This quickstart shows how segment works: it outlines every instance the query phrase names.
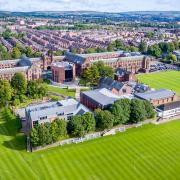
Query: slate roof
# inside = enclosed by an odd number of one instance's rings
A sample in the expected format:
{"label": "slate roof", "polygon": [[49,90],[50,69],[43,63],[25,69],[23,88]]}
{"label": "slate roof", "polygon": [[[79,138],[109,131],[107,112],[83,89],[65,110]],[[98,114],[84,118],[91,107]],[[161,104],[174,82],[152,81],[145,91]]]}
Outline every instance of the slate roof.
{"label": "slate roof", "polygon": [[100,79],[99,84],[99,88],[105,88],[109,90],[115,89],[119,91],[120,90],[123,88],[124,84],[118,81],[116,81],[108,77],[104,77]]}
{"label": "slate roof", "polygon": [[99,104],[103,105],[104,106],[112,104],[119,99],[120,99],[120,97],[112,93],[112,92],[105,88],[101,88],[103,89],[99,89],[88,91],[82,92],[82,94],[86,95],[88,97]]}
{"label": "slate roof", "polygon": [[32,66],[32,62],[31,61],[28,57],[24,56],[23,55],[20,59],[20,60],[17,64],[17,66],[21,67],[26,66],[32,67],[30,66]]}
{"label": "slate roof", "polygon": [[150,101],[151,100],[165,99],[166,98],[173,97],[176,93],[170,90],[163,89],[159,89],[159,90],[152,91],[148,91],[143,93],[136,93],[135,96],[142,99]]}
{"label": "slate roof", "polygon": [[180,101],[176,101],[174,102],[173,102],[166,104],[161,105],[156,108],[160,110],[162,111],[166,111],[171,110],[178,108],[180,108]]}
{"label": "slate roof", "polygon": [[117,68],[119,69],[116,69],[116,75],[121,76],[132,74],[130,72],[121,68]]}
{"label": "slate roof", "polygon": [[37,105],[29,106],[27,107],[25,111],[27,112],[28,116],[30,116],[31,120],[34,121],[40,120],[41,117],[47,116],[47,119],[50,118],[54,117],[58,117],[58,114],[61,113],[65,115],[73,113],[71,114],[76,115],[82,115],[90,110],[83,105],[74,99],[67,99],[65,100],[54,102],[50,102]]}

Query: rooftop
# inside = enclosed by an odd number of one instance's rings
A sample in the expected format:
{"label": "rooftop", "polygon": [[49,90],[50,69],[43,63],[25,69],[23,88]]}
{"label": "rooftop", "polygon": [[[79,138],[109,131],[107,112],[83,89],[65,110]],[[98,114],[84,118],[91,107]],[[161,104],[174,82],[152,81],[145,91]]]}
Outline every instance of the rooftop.
{"label": "rooftop", "polygon": [[69,68],[67,69],[72,68],[73,65],[74,64],[69,62],[63,61],[59,62],[55,62],[50,65],[52,66],[59,67],[59,68],[63,67],[64,68]]}
{"label": "rooftop", "polygon": [[118,96],[113,93],[109,90],[105,88],[101,88],[103,89],[99,89],[88,91],[86,91],[81,94],[83,94],[87,96],[98,103],[104,106],[107,105],[112,104],[119,99],[126,98],[133,98],[129,96]]}
{"label": "rooftop", "polygon": [[48,117],[46,118],[58,117],[59,114],[67,114],[71,113],[74,115],[79,115],[79,113],[83,113],[81,115],[87,112],[89,112],[89,110],[84,106],[74,99],[70,98],[72,99],[68,99],[55,102],[49,102],[41,104],[30,106],[29,105],[26,109],[27,114],[28,113],[31,118],[32,121],[40,120],[41,117],[46,116]]}
{"label": "rooftop", "polygon": [[147,101],[154,100],[168,98],[174,96],[176,93],[170,90],[163,89],[159,89],[159,90],[152,91],[148,91],[143,93],[136,93],[135,96],[142,99],[149,100]]}
{"label": "rooftop", "polygon": [[177,101],[173,102],[166,104],[161,105],[156,108],[162,111],[166,111],[178,108],[180,108],[180,101]]}

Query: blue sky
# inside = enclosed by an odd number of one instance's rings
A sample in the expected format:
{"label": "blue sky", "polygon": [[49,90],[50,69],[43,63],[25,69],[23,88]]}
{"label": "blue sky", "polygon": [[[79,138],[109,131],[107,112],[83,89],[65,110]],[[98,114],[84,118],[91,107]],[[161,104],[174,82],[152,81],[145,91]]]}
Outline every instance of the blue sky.
{"label": "blue sky", "polygon": [[180,10],[180,0],[0,0],[0,10],[17,11],[53,11],[84,10],[100,11],[113,12],[133,11],[156,10],[162,10],[160,11],[169,10]]}

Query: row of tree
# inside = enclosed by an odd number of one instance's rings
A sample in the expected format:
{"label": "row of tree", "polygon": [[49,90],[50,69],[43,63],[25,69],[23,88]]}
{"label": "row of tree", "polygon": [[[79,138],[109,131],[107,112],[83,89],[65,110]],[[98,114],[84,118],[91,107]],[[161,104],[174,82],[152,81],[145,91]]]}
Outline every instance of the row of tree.
{"label": "row of tree", "polygon": [[11,82],[10,82],[6,80],[0,80],[0,106],[2,107],[7,105],[11,103],[15,106],[19,105],[22,102],[24,102],[24,99],[28,98],[26,97],[33,98],[41,98],[47,95],[47,88],[44,84],[39,81],[29,81],[28,83],[24,76],[20,73],[14,73],[16,74],[12,77]]}
{"label": "row of tree", "polygon": [[31,143],[33,147],[46,145],[51,144],[58,141],[60,139],[67,137],[68,133],[70,136],[77,137],[82,137],[87,133],[95,131],[96,123],[94,116],[92,113],[87,113],[81,116],[76,116],[72,117],[71,121],[68,122],[62,119],[57,119],[52,122],[53,123],[47,123],[49,122],[39,125],[37,125],[33,128],[32,129],[30,135]]}
{"label": "row of tree", "polygon": [[139,46],[139,50],[140,52],[154,56],[158,58],[158,57],[162,57],[160,56],[164,53],[168,54],[174,52],[172,51],[176,50],[180,49],[180,42],[176,41],[167,43],[166,42],[162,42],[158,44],[155,44],[151,46],[148,46],[146,42],[142,41]]}
{"label": "row of tree", "polygon": [[51,123],[47,123],[35,126],[31,131],[30,139],[31,137],[31,143],[34,147],[39,146],[43,146],[57,141],[61,138],[67,136],[67,134],[72,137],[84,137],[88,133],[93,132],[96,130],[101,130],[110,129],[114,126],[122,124],[130,124],[140,122],[145,120],[150,119],[155,117],[155,112],[152,105],[147,101],[140,100],[136,99],[131,100],[127,99],[122,99],[117,101],[112,105],[110,109],[106,110],[97,109],[94,114],[89,112],[81,116],[74,116],[71,120],[67,122],[64,120],[56,120]]}
{"label": "row of tree", "polygon": [[57,141],[61,138],[63,138],[67,136],[67,122],[65,120],[59,119],[57,119],[50,123],[47,122],[41,125],[38,125],[33,128],[32,128],[30,136],[32,146],[34,147],[39,146],[44,146],[50,144],[51,144]]}

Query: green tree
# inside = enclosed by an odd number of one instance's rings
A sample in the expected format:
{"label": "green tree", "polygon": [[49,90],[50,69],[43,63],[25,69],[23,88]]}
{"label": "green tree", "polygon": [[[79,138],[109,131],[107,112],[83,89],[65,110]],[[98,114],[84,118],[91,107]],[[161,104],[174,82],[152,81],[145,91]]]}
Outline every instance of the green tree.
{"label": "green tree", "polygon": [[21,54],[21,53],[18,47],[14,47],[12,51],[12,58],[16,59],[20,58]]}
{"label": "green tree", "polygon": [[68,129],[69,133],[73,135],[74,136],[80,137],[84,137],[85,133],[85,129],[83,125],[83,118],[82,120],[81,116],[73,116],[73,117],[71,121],[69,121],[68,125]]}
{"label": "green tree", "polygon": [[141,43],[139,45],[139,51],[143,53],[146,53],[148,48],[147,43],[145,41],[141,41]]}
{"label": "green tree", "polygon": [[58,127],[57,132],[57,133],[59,137],[63,137],[67,136],[67,121],[66,121],[62,119],[57,119],[56,122]]}
{"label": "green tree", "polygon": [[8,105],[8,104],[12,97],[12,90],[9,82],[5,80],[3,81],[4,80],[0,80],[0,107],[2,107]]}
{"label": "green tree", "polygon": [[40,141],[38,132],[37,127],[33,128],[32,127],[30,134],[30,141],[32,146],[35,147],[39,146],[40,145]]}
{"label": "green tree", "polygon": [[84,122],[82,122],[86,133],[88,133],[94,131],[96,126],[96,122],[93,114],[89,112],[87,113],[82,116],[82,121]]}
{"label": "green tree", "polygon": [[144,108],[144,105],[142,100],[134,99],[132,100],[131,101],[131,108],[130,121],[128,122],[132,123],[136,123],[142,121],[146,119],[146,112]]}
{"label": "green tree", "polygon": [[37,81],[29,81],[27,85],[27,95],[31,98],[38,98],[39,94],[38,88],[38,84]]}
{"label": "green tree", "polygon": [[27,57],[33,57],[33,50],[30,46],[25,49],[25,53]]}
{"label": "green tree", "polygon": [[92,66],[85,71],[83,76],[88,80],[86,81],[88,81],[93,85],[97,85],[97,84],[99,80],[100,76],[97,66],[93,64]]}
{"label": "green tree", "polygon": [[173,42],[169,42],[171,43],[168,43],[167,51],[169,52],[173,52],[175,50],[175,46]]}
{"label": "green tree", "polygon": [[148,48],[148,54],[149,54],[158,58],[159,57],[161,56],[162,52],[158,44],[154,44],[156,45],[153,45],[149,47]]}
{"label": "green tree", "polygon": [[16,95],[22,95],[26,93],[27,89],[27,82],[23,74],[19,73],[15,73],[16,74],[12,77],[11,84],[12,88],[13,88],[15,96]]}
{"label": "green tree", "polygon": [[111,112],[107,110],[103,111],[104,110],[96,110],[96,116],[98,129],[99,128],[103,130],[112,128],[114,123],[114,117],[112,113],[111,115]]}
{"label": "green tree", "polygon": [[156,117],[155,116],[155,112],[152,105],[149,101],[143,101],[145,112],[146,110],[146,118],[148,119]]}
{"label": "green tree", "polygon": [[48,89],[46,84],[40,84],[38,87],[38,91],[39,97],[45,97],[47,94],[47,89]]}
{"label": "green tree", "polygon": [[131,100],[127,99],[121,99],[117,101],[112,105],[111,110],[112,113],[115,117],[114,123],[117,124],[123,124],[128,122],[130,118],[131,106]]}

